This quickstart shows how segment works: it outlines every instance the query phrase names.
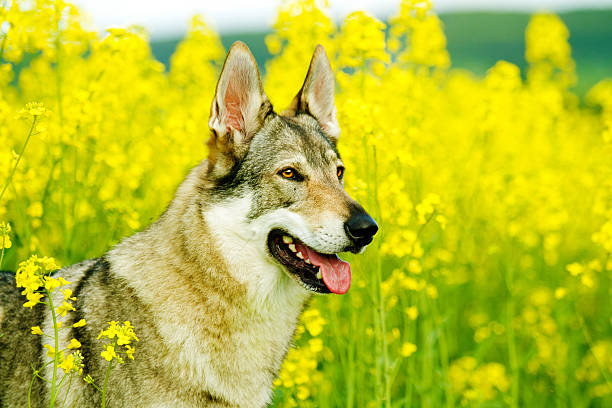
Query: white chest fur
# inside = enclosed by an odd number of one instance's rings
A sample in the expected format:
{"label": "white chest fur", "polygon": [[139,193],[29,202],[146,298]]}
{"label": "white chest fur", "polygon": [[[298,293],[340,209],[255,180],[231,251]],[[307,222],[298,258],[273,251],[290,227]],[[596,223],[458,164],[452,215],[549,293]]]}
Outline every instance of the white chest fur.
{"label": "white chest fur", "polygon": [[207,339],[185,333],[188,328],[165,326],[169,332],[161,334],[172,342],[172,338],[180,341],[180,361],[187,368],[188,381],[204,380],[208,389],[215,390],[220,397],[241,406],[261,407],[269,402],[272,382],[279,369],[292,337],[296,323],[305,301],[310,294],[286,274],[277,263],[266,254],[266,240],[271,226],[247,222],[247,216],[252,201],[247,197],[228,202],[208,210],[203,214],[215,246],[224,259],[231,276],[247,288],[247,308],[234,317],[240,322],[230,322],[234,328],[223,340],[221,349],[217,339]]}

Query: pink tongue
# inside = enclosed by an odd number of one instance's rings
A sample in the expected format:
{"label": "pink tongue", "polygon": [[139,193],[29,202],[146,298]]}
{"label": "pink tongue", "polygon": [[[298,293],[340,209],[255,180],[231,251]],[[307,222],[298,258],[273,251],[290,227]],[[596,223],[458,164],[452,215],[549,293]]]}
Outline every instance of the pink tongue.
{"label": "pink tongue", "polygon": [[322,254],[315,251],[300,243],[296,243],[296,249],[304,254],[312,263],[320,268],[323,280],[330,291],[336,294],[343,294],[347,292],[351,283],[351,273],[350,264],[342,260],[335,254]]}

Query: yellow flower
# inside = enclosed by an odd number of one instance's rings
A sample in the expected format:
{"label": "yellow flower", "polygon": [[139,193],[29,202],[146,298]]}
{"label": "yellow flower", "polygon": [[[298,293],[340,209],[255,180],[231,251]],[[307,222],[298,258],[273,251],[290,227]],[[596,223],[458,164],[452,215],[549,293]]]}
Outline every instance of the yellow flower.
{"label": "yellow flower", "polygon": [[[22,292],[27,297],[29,301],[25,307],[32,307],[39,301],[42,296],[38,297],[32,293],[47,283],[42,279],[47,277],[52,272],[60,268],[59,267],[53,258],[45,257],[40,257],[33,255],[28,260],[21,262],[15,276],[16,280],[16,286],[24,288]],[[48,284],[53,285],[53,283]]]}
{"label": "yellow flower", "polygon": [[558,287],[557,289],[556,287],[554,294],[556,299],[561,299],[565,297],[567,293],[567,289],[563,287]]}
{"label": "yellow flower", "polygon": [[84,319],[80,319],[79,321],[73,324],[73,328],[74,327],[76,328],[81,327],[86,325],[86,320]]}
{"label": "yellow flower", "polygon": [[39,289],[41,285],[41,278],[35,273],[39,270],[35,266],[31,265],[24,267],[22,262],[19,268],[16,275],[16,279],[17,287],[23,287],[24,289],[23,294],[31,293]]}
{"label": "yellow flower", "polygon": [[420,274],[422,271],[422,267],[419,261],[415,259],[413,259],[409,261],[408,266],[408,271],[411,273],[416,274]]}
{"label": "yellow flower", "polygon": [[310,350],[315,353],[321,352],[323,349],[323,341],[319,338],[313,338],[309,340]]}
{"label": "yellow flower", "polygon": [[408,342],[404,342],[406,343],[403,343],[401,348],[400,353],[403,357],[408,357],[412,355],[413,353],[417,351],[417,347],[415,344]]}
{"label": "yellow flower", "polygon": [[56,354],[58,355],[59,361],[63,361],[64,357],[64,355],[63,351],[58,352],[60,353],[56,353],[55,348],[48,344],[46,344],[42,347],[47,348],[47,356],[53,359],[54,357],[55,359]]}
{"label": "yellow flower", "polygon": [[75,369],[74,360],[74,356],[70,353],[59,366],[67,375],[74,367]]}
{"label": "yellow flower", "polygon": [[81,347],[81,343],[77,340],[73,338],[73,339],[70,340],[70,344],[66,347],[69,349],[76,349]]}
{"label": "yellow flower", "polygon": [[120,345],[125,345],[130,344],[130,337],[127,335],[122,331],[118,331],[117,334],[117,344]]}
{"label": "yellow flower", "polygon": [[297,394],[296,395],[299,400],[306,400],[310,396],[310,392],[308,388],[304,386],[299,386],[297,390]]}
{"label": "yellow flower", "polygon": [[577,276],[584,272],[585,268],[581,264],[577,263],[573,263],[566,266],[566,270],[573,276]]}
{"label": "yellow flower", "polygon": [[45,116],[49,116],[50,112],[49,110],[45,108],[43,104],[39,102],[31,102],[26,104],[25,108],[19,111],[19,116],[22,118],[27,119],[31,117]]}
{"label": "yellow flower", "polygon": [[27,208],[26,213],[31,217],[35,218],[39,218],[42,216],[43,212],[43,208],[42,203],[38,202],[34,202]]}
{"label": "yellow flower", "polygon": [[442,23],[437,15],[432,12],[432,6],[430,1],[421,1],[403,0],[400,5],[399,14],[391,18],[391,24],[389,46],[395,51],[400,50],[402,42],[406,42],[405,49],[400,52],[398,58],[402,63],[420,64],[424,66],[431,66],[445,68],[451,63],[446,46],[446,40]]}
{"label": "yellow flower", "polygon": [[65,301],[63,301],[63,304],[56,309],[57,314],[62,316],[66,316],[67,312],[70,311],[75,311],[76,309],[69,303]]}
{"label": "yellow flower", "polygon": [[110,345],[107,345],[101,355],[105,360],[110,361],[114,358],[117,357],[114,346]]}
{"label": "yellow flower", "polygon": [[410,320],[416,320],[419,314],[417,307],[413,306],[412,306],[405,309],[405,313],[407,314]]}
{"label": "yellow flower", "polygon": [[110,321],[109,323],[108,321],[109,327],[109,328],[105,330],[101,330],[100,334],[98,335],[97,339],[99,339],[103,337],[107,337],[108,339],[112,339],[116,337],[118,330],[118,322],[114,321]]}
{"label": "yellow flower", "polygon": [[302,316],[302,320],[307,331],[313,336],[318,336],[323,330],[323,326],[327,323],[320,313],[317,309],[312,308],[304,312]]}
{"label": "yellow flower", "polygon": [[123,326],[119,326],[116,332],[117,336],[117,345],[125,345],[129,344],[133,340],[139,341],[134,332],[134,328],[129,321],[125,321]]}
{"label": "yellow flower", "polygon": [[130,359],[134,360],[133,353],[134,355],[135,350],[136,349],[128,345],[126,345],[126,351],[125,349],[126,354]]}
{"label": "yellow flower", "polygon": [[60,282],[56,279],[55,278],[46,276],[46,277],[42,278],[44,279],[44,288],[50,292],[54,292],[53,291],[60,286]]}
{"label": "yellow flower", "polygon": [[32,327],[31,328],[31,333],[34,334],[39,335],[43,335],[43,333],[40,327],[38,326],[34,326]]}
{"label": "yellow flower", "polygon": [[28,301],[23,304],[23,307],[33,308],[33,306],[38,305],[36,304],[40,303],[40,299],[43,298],[43,295],[39,293],[35,292],[33,293],[26,293],[26,298],[27,296]]}
{"label": "yellow flower", "polygon": [[344,19],[341,35],[339,64],[346,67],[364,67],[371,59],[375,62],[389,62],[389,56],[386,52],[385,39],[385,24],[374,17],[362,11],[358,11],[350,14]]}
{"label": "yellow flower", "polygon": [[0,250],[5,249],[11,248],[12,244],[11,240],[10,239],[10,235],[11,229],[10,224],[1,221],[0,226]]}
{"label": "yellow flower", "polygon": [[71,282],[68,281],[63,278],[64,277],[59,276],[58,279],[61,286],[69,285]]}
{"label": "yellow flower", "polygon": [[436,287],[432,285],[428,285],[426,289],[426,292],[429,297],[433,299],[437,299],[438,297],[438,291]]}
{"label": "yellow flower", "polygon": [[66,290],[63,290],[64,298],[64,300],[70,300],[75,301],[76,299],[76,297],[71,297],[72,293],[72,290],[68,289],[64,289]]}
{"label": "yellow flower", "polygon": [[439,215],[435,218],[436,220],[440,226],[440,227],[443,231],[446,227],[448,221],[446,217],[443,215]]}
{"label": "yellow flower", "polygon": [[6,249],[11,248],[12,244],[10,237],[11,236],[6,235],[2,235],[0,239],[0,249],[4,248]]}

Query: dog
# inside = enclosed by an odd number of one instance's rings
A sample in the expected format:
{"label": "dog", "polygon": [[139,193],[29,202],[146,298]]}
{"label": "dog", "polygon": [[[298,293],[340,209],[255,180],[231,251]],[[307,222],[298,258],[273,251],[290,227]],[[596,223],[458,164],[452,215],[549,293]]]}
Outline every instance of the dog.
{"label": "dog", "polygon": [[[360,253],[372,240],[379,226],[343,188],[344,167],[336,146],[340,132],[334,100],[334,74],[323,46],[316,46],[304,84],[286,111],[276,114],[264,91],[257,65],[248,47],[239,41],[230,47],[217,86],[210,113],[209,157],[189,172],[166,211],[150,227],[123,240],[103,256],[64,268],[57,273],[71,283],[76,309],[64,318],[64,328],[84,318],[88,325],[59,332],[61,344],[68,344],[71,338],[80,340],[85,370],[101,386],[108,363],[99,355],[103,348],[97,337],[110,320],[130,320],[139,338],[135,358],[111,371],[106,401],[112,407],[263,407],[271,402],[271,387],[289,347],[300,314],[311,293],[344,293],[350,288],[351,268],[335,254],[342,252]],[[25,407],[33,367],[44,366],[47,339],[30,334],[30,328],[39,324],[45,333],[54,332],[49,308],[39,303],[32,311],[22,307],[24,299],[15,286],[14,275],[3,274],[0,283],[0,407]],[[65,406],[92,407],[100,405],[101,393],[81,380],[73,381]],[[40,380],[33,381],[32,406],[48,406],[49,386]],[[51,364],[40,374],[51,379]]]}

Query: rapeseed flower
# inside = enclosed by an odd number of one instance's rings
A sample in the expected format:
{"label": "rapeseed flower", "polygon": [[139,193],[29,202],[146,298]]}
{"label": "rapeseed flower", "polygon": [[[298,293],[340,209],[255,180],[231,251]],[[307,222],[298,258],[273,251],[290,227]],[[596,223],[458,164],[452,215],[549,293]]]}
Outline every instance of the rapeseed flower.
{"label": "rapeseed flower", "polygon": [[86,324],[86,320],[84,319],[80,319],[79,321],[74,323],[73,326],[74,327],[76,328],[85,326]]}
{"label": "rapeseed flower", "polygon": [[69,349],[76,349],[81,347],[81,343],[77,340],[73,338],[72,340],[71,338],[69,345],[66,347]]}
{"label": "rapeseed flower", "polygon": [[412,355],[413,353],[417,351],[417,347],[415,344],[408,342],[404,342],[406,343],[403,343],[401,348],[400,353],[403,357],[408,357]]}
{"label": "rapeseed flower", "polygon": [[110,362],[112,359],[117,358],[117,355],[115,351],[115,347],[111,345],[107,345],[106,347],[105,345],[105,349],[101,354],[101,355],[105,360]]}
{"label": "rapeseed flower", "polygon": [[134,341],[138,342],[139,340],[135,333],[134,328],[130,321],[126,321],[122,324],[116,321],[109,321],[107,329],[101,331],[97,339],[103,339],[108,341],[104,345],[104,351],[101,352],[101,356],[105,358],[108,362],[116,361],[121,364],[125,363],[120,354],[124,354],[130,359],[134,359],[135,348],[130,345]]}
{"label": "rapeseed flower", "polygon": [[[449,401],[469,405],[520,405],[533,400],[549,406],[571,390],[572,400],[585,405],[609,405],[609,343],[612,336],[609,304],[612,239],[612,80],[600,80],[583,99],[575,93],[576,69],[569,40],[570,32],[559,17],[549,13],[533,15],[525,34],[526,67],[499,60],[482,75],[452,68],[443,23],[428,0],[401,0],[388,25],[363,12],[350,13],[337,27],[324,0],[283,1],[266,44],[273,57],[263,68],[266,92],[279,112],[288,105],[301,85],[315,44],[324,44],[337,77],[336,104],[342,132],[338,146],[347,169],[346,190],[380,222],[380,233],[364,253],[351,259],[355,284],[345,298],[314,301],[305,312],[276,384],[278,405],[309,407],[335,403],[338,388],[353,406],[394,404],[443,406]],[[56,328],[65,331],[75,300],[72,286],[39,257],[16,263],[39,251],[56,255],[65,264],[96,256],[158,215],[185,173],[207,155],[208,108],[225,53],[219,36],[201,15],[193,18],[167,69],[154,59],[146,32],[137,26],[111,30],[101,35],[89,27],[76,6],[51,0],[32,2],[14,0],[1,9],[0,110],[0,184],[2,188],[19,158],[19,164],[0,202],[1,269],[14,270],[27,308],[48,301],[46,290],[61,291]],[[135,357],[133,327],[117,322],[102,329],[103,352],[111,364]],[[76,351],[72,368],[65,354],[60,363],[72,373],[78,372]],[[21,157],[24,139],[33,123],[32,139]]]}
{"label": "rapeseed flower", "polygon": [[1,222],[0,225],[0,249],[7,249],[11,248],[12,244],[10,237],[11,228],[9,223]]}
{"label": "rapeseed flower", "polygon": [[56,310],[57,314],[63,317],[64,316],[70,311],[74,311],[76,310],[72,304],[66,301],[63,301],[62,305],[57,308]]}

